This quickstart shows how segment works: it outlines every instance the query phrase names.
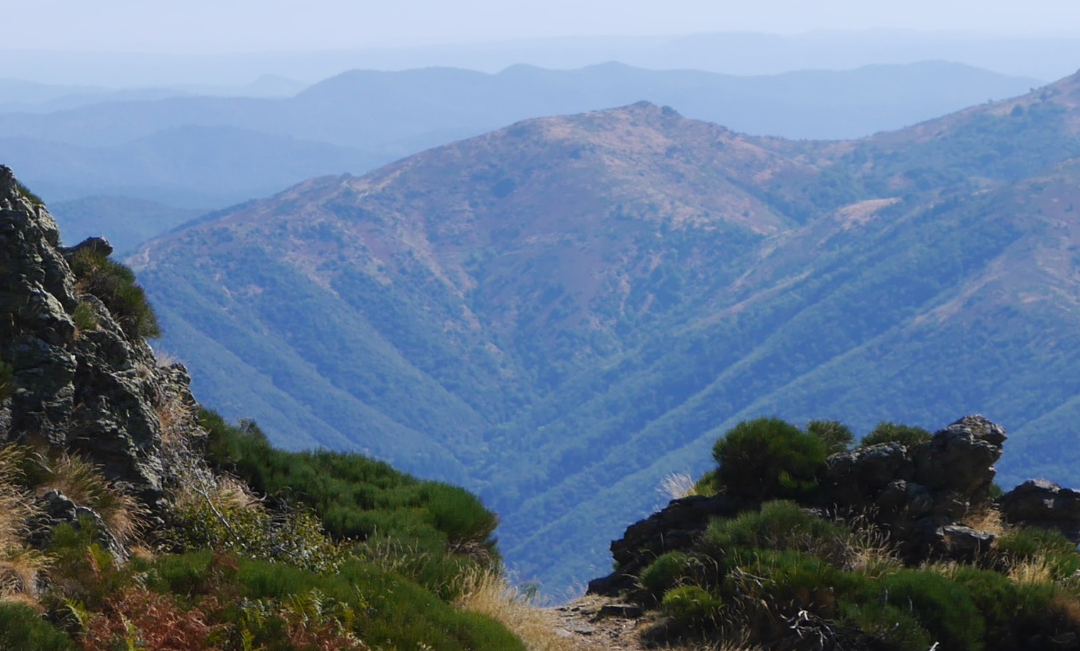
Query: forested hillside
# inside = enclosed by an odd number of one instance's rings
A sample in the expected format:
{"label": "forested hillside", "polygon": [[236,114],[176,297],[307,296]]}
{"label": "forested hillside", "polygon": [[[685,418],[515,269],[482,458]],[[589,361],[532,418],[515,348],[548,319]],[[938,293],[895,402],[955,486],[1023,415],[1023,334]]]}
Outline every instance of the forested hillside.
{"label": "forested hillside", "polygon": [[931,425],[958,413],[989,412],[1013,434],[1012,453],[1001,469],[1004,484],[1037,474],[1075,483],[1076,366],[1080,359],[1078,181],[1080,79],[1073,77],[1015,99],[982,105],[906,129],[852,141],[800,141],[746,136],[649,104],[521,123],[409,158],[362,177],[325,177],[206,219],[151,243],[131,258],[161,313],[166,347],[192,366],[198,393],[232,417],[254,417],[281,446],[363,450],[415,472],[476,487],[501,516],[500,540],[512,566],[557,592],[601,563],[620,526],[655,506],[654,487],[673,470],[700,472],[710,441],[739,420],[773,414],[796,422],[835,417],[863,434],[881,420]]}

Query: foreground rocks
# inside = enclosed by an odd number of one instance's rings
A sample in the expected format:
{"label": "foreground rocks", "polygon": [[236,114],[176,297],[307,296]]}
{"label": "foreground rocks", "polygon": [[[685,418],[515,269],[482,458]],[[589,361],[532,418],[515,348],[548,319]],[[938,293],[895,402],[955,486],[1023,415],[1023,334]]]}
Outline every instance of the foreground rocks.
{"label": "foreground rocks", "polygon": [[82,289],[68,262],[81,249],[108,256],[112,249],[103,238],[93,238],[76,247],[62,248],[56,223],[45,207],[21,190],[9,168],[0,166],[0,364],[0,372],[6,376],[6,389],[0,392],[0,442],[23,441],[57,453],[72,451],[100,467],[108,479],[132,492],[151,510],[157,507],[170,472],[161,459],[162,415],[170,410],[180,415],[169,419],[170,428],[194,427],[190,414],[185,417],[175,404],[195,404],[188,389],[189,378],[182,366],[158,367],[154,353],[141,337],[125,333],[101,300]]}
{"label": "foreground rocks", "polygon": [[[865,518],[887,533],[903,559],[913,565],[933,557],[968,561],[990,547],[996,538],[993,533],[974,529],[961,522],[966,516],[994,503],[1010,524],[1058,529],[1073,541],[1080,543],[1080,491],[1062,488],[1047,481],[1029,481],[995,501],[991,496],[996,461],[1002,457],[1005,429],[981,416],[966,416],[934,434],[929,442],[909,446],[899,443],[885,443],[842,452],[827,459],[817,499],[806,507],[837,515]],[[717,495],[710,497],[690,497],[672,501],[667,508],[629,527],[623,537],[610,545],[618,568],[613,574],[590,582],[589,593],[615,595],[634,587],[637,575],[658,556],[669,551],[688,549],[713,517],[727,518],[759,506]]]}

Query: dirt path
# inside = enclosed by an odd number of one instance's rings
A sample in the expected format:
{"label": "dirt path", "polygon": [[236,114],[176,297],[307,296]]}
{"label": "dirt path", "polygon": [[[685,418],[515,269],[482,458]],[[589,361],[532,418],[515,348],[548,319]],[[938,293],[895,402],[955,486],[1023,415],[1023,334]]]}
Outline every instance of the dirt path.
{"label": "dirt path", "polygon": [[611,599],[594,596],[585,596],[569,604],[550,609],[557,623],[556,634],[569,642],[572,649],[584,651],[644,651],[639,634],[654,622],[652,616],[642,614],[640,608],[620,603]]}

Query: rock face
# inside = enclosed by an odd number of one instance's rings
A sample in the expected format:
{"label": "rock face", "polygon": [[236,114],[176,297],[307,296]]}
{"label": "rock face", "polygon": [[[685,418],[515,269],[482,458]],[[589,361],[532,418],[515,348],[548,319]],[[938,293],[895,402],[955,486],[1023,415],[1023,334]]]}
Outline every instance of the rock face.
{"label": "rock face", "polygon": [[[828,459],[817,502],[810,506],[829,512],[856,515],[870,519],[887,532],[903,558],[913,564],[934,557],[971,560],[994,543],[994,534],[969,528],[958,521],[973,509],[991,502],[990,488],[995,474],[993,465],[1001,456],[1005,430],[981,416],[967,416],[934,434],[930,441],[909,447],[899,443],[885,443],[838,453]],[[741,510],[757,508],[757,504],[738,503],[722,495],[710,497],[691,497],[673,501],[667,508],[631,526],[610,546],[618,568],[612,575],[590,582],[590,593],[613,595],[633,587],[637,574],[664,552],[689,548],[697,534],[703,531],[712,517],[730,517]],[[1003,497],[999,507],[1011,523],[1059,529],[1076,542],[1080,542],[1080,491],[1065,489],[1046,481],[1029,481]]]}
{"label": "rock face", "polygon": [[978,415],[965,417],[935,433],[929,442],[910,447],[897,443],[885,443],[836,454],[828,460],[823,482],[822,507],[868,516],[888,532],[903,556],[916,561],[936,554],[968,556],[976,542],[960,530],[949,529],[972,508],[988,502],[995,471],[993,465],[1001,457],[1006,436],[1004,429]]}
{"label": "rock face", "polygon": [[1072,542],[1080,544],[1080,490],[1063,488],[1056,484],[1045,480],[1029,480],[1006,494],[1001,501],[1001,510],[1007,521],[1013,524],[1061,530]]}
{"label": "rock face", "polygon": [[[158,367],[152,350],[141,337],[126,334],[100,299],[83,290],[68,264],[77,250],[89,248],[101,256],[112,252],[107,242],[97,237],[69,250],[61,247],[56,223],[44,206],[21,188],[8,168],[0,167],[0,430],[0,442],[17,441],[78,453],[101,468],[107,478],[129,489],[152,509],[156,507],[169,472],[161,462],[162,412],[175,403],[195,404],[188,389],[189,378],[182,366]],[[173,419],[172,427],[195,426]]]}
{"label": "rock face", "polygon": [[704,530],[713,517],[732,517],[748,504],[733,500],[724,495],[709,496],[691,496],[674,500],[664,509],[630,526],[621,539],[612,542],[611,551],[618,568],[613,574],[589,582],[589,592],[595,594],[615,595],[633,587],[635,578],[651,561],[665,552],[687,548],[691,545],[696,534]]}

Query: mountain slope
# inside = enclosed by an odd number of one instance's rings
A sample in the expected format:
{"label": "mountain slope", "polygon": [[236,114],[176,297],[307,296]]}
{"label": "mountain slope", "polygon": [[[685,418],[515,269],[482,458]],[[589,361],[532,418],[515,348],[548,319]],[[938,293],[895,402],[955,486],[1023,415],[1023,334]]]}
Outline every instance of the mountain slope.
{"label": "mountain slope", "polygon": [[[901,419],[931,426],[954,413],[988,412],[1010,429],[1023,471],[1075,482],[1073,452],[1057,449],[1074,417],[1080,329],[1077,220],[1079,79],[1071,78],[1027,95],[857,141],[804,142],[748,137],[647,104],[568,117],[533,120],[403,160],[364,177],[323,177],[161,238],[131,258],[161,309],[169,345],[199,373],[208,343],[228,349],[246,386],[234,388],[216,374],[207,386],[218,404],[236,409],[256,385],[270,388],[267,411],[228,414],[257,417],[282,444],[360,447],[415,472],[468,482],[501,512],[506,555],[526,577],[540,576],[556,591],[588,573],[620,526],[654,506],[650,488],[671,471],[698,470],[714,438],[740,419],[772,413],[794,421],[836,417],[865,432],[880,420]],[[1021,468],[1009,466],[1004,479],[1016,479]]]}

